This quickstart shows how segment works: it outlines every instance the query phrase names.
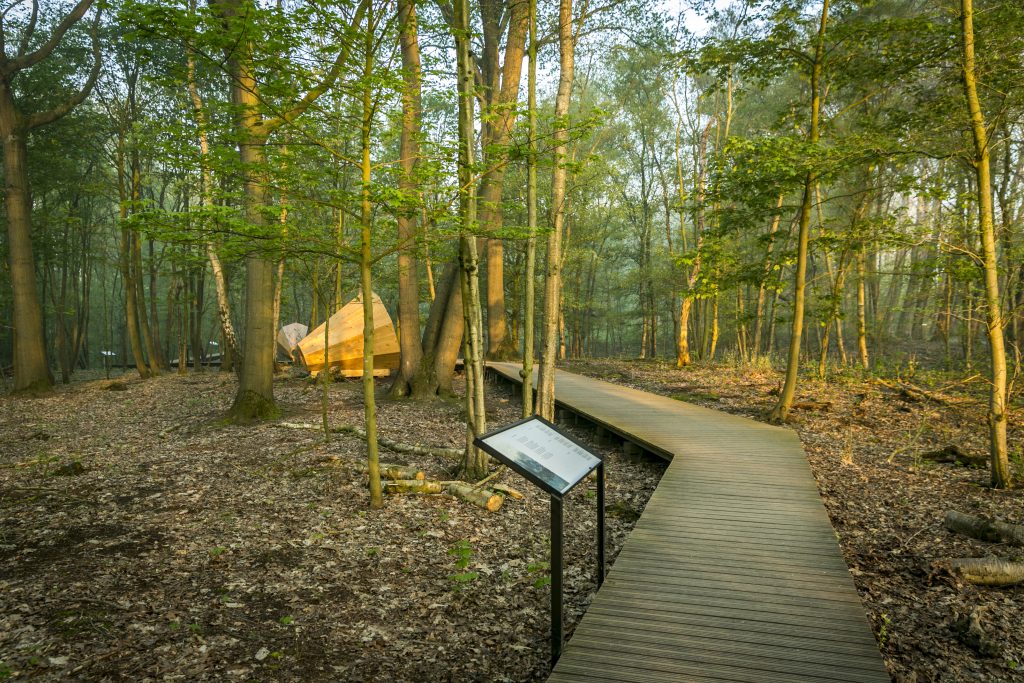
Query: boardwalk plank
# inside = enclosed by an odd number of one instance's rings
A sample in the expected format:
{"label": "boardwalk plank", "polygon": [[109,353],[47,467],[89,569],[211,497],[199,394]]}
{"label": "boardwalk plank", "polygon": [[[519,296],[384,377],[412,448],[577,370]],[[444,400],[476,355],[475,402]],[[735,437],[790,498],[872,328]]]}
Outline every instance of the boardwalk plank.
{"label": "boardwalk plank", "polygon": [[[556,379],[558,405],[671,462],[606,580],[567,645],[549,680],[569,682],[720,683],[731,681],[753,683],[837,682],[880,683],[889,679],[798,438],[792,431],[617,385],[559,372]],[[517,383],[519,367],[495,362],[490,370]]]}

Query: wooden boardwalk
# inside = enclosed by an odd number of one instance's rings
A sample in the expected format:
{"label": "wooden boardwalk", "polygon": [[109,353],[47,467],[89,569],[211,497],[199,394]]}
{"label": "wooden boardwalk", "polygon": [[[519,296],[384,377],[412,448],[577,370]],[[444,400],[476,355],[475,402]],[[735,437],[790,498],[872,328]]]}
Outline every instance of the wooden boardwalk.
{"label": "wooden boardwalk", "polygon": [[[555,381],[558,405],[672,461],[550,677],[551,681],[711,682],[738,681],[757,683],[816,681],[876,683],[890,680],[820,497],[802,447],[794,432],[652,394],[560,371]],[[518,384],[519,365],[492,363],[490,370]]]}

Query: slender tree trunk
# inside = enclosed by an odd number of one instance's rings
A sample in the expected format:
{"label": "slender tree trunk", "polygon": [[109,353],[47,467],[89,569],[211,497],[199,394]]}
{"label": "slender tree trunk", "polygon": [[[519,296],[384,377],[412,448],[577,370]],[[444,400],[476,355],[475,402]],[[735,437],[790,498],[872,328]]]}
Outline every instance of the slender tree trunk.
{"label": "slender tree trunk", "polygon": [[538,384],[538,414],[549,420],[554,420],[555,398],[555,369],[560,305],[562,258],[562,239],[566,213],[567,157],[569,125],[568,116],[574,72],[574,46],[572,0],[559,0],[559,46],[560,62],[559,83],[555,102],[554,121],[554,163],[552,173],[552,195],[551,199],[552,229],[548,239],[547,266],[544,306],[543,343]]}
{"label": "slender tree trunk", "polygon": [[1002,321],[1002,305],[1000,300],[998,263],[995,236],[988,132],[977,91],[972,0],[961,0],[962,43],[963,55],[963,80],[975,146],[974,166],[976,170],[979,213],[979,226],[984,277],[986,318],[990,352],[990,366],[991,378],[988,415],[990,434],[991,481],[993,488],[1006,488],[1012,484],[1008,460],[1007,435],[1008,410],[1007,389],[1007,372]]}
{"label": "slender tree trunk", "polygon": [[[677,340],[676,359],[677,368],[685,367],[692,362],[689,341],[689,321],[696,294],[695,288],[702,268],[701,252],[705,223],[705,212],[704,205],[706,189],[707,145],[713,122],[709,122],[702,132],[698,145],[698,169],[696,177],[696,192],[694,214],[694,255],[687,281],[687,286],[682,295],[679,318],[679,335]],[[682,177],[680,172],[679,179],[681,200],[684,193],[682,187]],[[682,224],[682,214],[680,218]]]}
{"label": "slender tree trunk", "polygon": [[[806,271],[807,267],[812,197],[813,189],[817,181],[817,171],[809,170],[805,179],[799,224],[797,258],[794,291],[793,317],[789,352],[784,385],[778,401],[769,418],[770,422],[785,422],[794,400],[798,376],[806,291]],[[816,146],[819,140],[820,96],[820,85],[825,53],[825,34],[828,18],[829,0],[823,0],[810,84],[811,95],[809,143]]]}
{"label": "slender tree trunk", "polygon": [[362,381],[371,509],[381,508],[383,504],[380,475],[375,397],[375,385],[373,375],[373,350],[374,330],[373,299],[371,276],[371,232],[372,210],[370,198],[371,186],[371,128],[373,120],[372,77],[374,62],[374,11],[371,3],[366,12],[365,44],[361,132],[361,221],[360,279],[363,307],[363,358]]}
{"label": "slender tree trunk", "polygon": [[766,282],[770,275],[773,264],[772,259],[774,249],[775,239],[781,219],[781,210],[784,199],[784,194],[780,193],[776,203],[774,216],[769,228],[764,264],[758,288],[758,294],[755,312],[755,324],[751,349],[753,356],[759,356],[762,352],[762,333],[766,310]]}
{"label": "slender tree trunk", "polygon": [[460,191],[460,251],[461,285],[465,333],[464,346],[464,362],[466,381],[466,409],[467,413],[466,454],[460,468],[463,476],[472,480],[482,479],[487,473],[488,455],[474,446],[474,438],[486,431],[486,415],[484,402],[482,317],[478,273],[477,241],[474,235],[477,207],[472,177],[474,161],[474,78],[469,45],[469,9],[467,0],[456,0],[454,4],[459,104],[459,147],[458,172]]}
{"label": "slender tree trunk", "polygon": [[526,248],[526,268],[524,288],[523,354],[522,367],[523,388],[522,393],[522,417],[527,418],[533,414],[533,371],[535,336],[534,332],[535,304],[535,284],[537,227],[537,104],[536,99],[537,77],[537,0],[529,0],[529,10],[528,112],[527,199],[528,233]]}
{"label": "slender tree trunk", "polygon": [[[225,270],[212,240],[208,239],[205,244],[206,253],[211,266],[216,291],[218,319],[220,323],[225,347],[222,351],[222,363],[229,355],[233,364],[240,369],[242,365],[241,350],[231,315],[230,296]],[[197,123],[200,151],[200,188],[201,204],[204,211],[212,213],[214,209],[214,178],[209,161],[210,157],[209,141],[206,129],[207,121],[205,107],[196,85],[194,56],[189,48],[187,52],[187,73],[188,87]]]}

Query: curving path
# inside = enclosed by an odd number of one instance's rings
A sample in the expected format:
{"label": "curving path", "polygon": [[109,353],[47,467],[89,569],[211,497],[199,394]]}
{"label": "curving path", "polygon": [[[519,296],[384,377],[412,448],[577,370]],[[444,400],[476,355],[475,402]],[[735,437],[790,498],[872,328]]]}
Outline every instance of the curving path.
{"label": "curving path", "polygon": [[[815,681],[872,683],[890,681],[802,448],[795,432],[610,383],[559,371],[556,378],[557,405],[672,461],[604,583],[572,636],[551,676],[550,681],[723,682],[773,683]],[[489,370],[512,382],[521,383],[517,364],[489,363]]]}

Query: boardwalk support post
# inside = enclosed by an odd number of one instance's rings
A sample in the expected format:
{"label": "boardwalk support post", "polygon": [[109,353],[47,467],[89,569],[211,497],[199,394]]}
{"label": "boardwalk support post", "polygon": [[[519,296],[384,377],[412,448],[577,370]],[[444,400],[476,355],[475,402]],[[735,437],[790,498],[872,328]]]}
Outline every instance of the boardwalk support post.
{"label": "boardwalk support post", "polygon": [[597,577],[597,585],[599,589],[603,584],[606,566],[605,561],[605,470],[603,462],[596,468],[597,476],[597,562],[598,566]]}

